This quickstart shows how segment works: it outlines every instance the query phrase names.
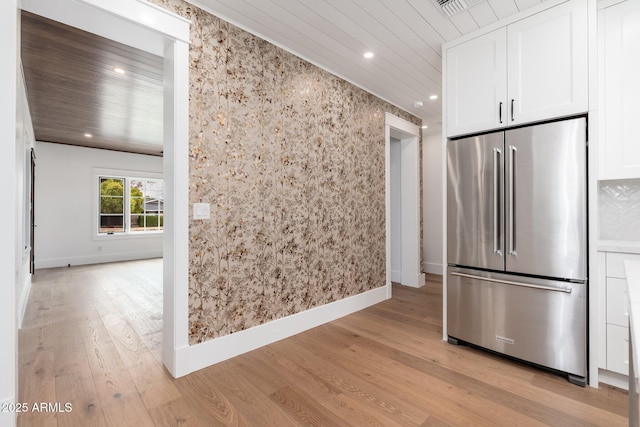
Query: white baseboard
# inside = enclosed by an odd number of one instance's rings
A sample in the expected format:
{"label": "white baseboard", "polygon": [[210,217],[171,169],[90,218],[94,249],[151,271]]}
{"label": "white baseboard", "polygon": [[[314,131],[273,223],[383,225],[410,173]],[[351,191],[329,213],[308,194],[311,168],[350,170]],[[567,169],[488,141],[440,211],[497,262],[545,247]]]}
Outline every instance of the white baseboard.
{"label": "white baseboard", "polygon": [[391,270],[391,281],[394,282],[400,283],[402,280],[402,272],[400,271],[395,270]]}
{"label": "white baseboard", "polygon": [[172,373],[175,378],[178,378],[189,374],[195,370],[191,369],[190,358],[191,346],[182,346],[184,347],[177,348],[173,357],[174,363],[173,369],[169,369]]}
{"label": "white baseboard", "polygon": [[[0,411],[0,426],[5,427],[12,427],[16,426],[17,422],[17,411]],[[11,408],[15,401],[12,397],[9,399],[5,399],[0,402],[1,408]]]}
{"label": "white baseboard", "polygon": [[163,256],[162,250],[155,251],[134,252],[105,254],[94,254],[83,256],[44,259],[36,260],[35,263],[37,269],[62,267],[80,265],[96,264],[114,262],[128,261],[141,259],[158,258]]}
{"label": "white baseboard", "polygon": [[419,288],[425,285],[426,283],[426,278],[424,273],[420,273],[416,276],[413,276],[409,278],[406,279],[408,280],[399,281],[401,285],[410,287]]}
{"label": "white baseboard", "polygon": [[599,369],[598,375],[598,379],[599,383],[607,384],[624,390],[628,390],[628,376],[620,374],[610,371],[602,369]]}
{"label": "white baseboard", "polygon": [[420,273],[416,276],[403,278],[401,271],[395,271],[391,270],[391,281],[400,284],[404,286],[415,287],[419,288],[425,285],[425,275],[422,273]]}
{"label": "white baseboard", "polygon": [[423,264],[423,271],[427,273],[441,275],[443,275],[444,269],[443,270],[443,265],[438,263],[430,263],[426,262],[424,263]]}
{"label": "white baseboard", "polygon": [[176,351],[176,377],[182,376],[269,344],[297,334],[355,312],[388,299],[388,286],[383,286],[372,290],[280,319],[242,331],[191,346],[188,352],[182,351]]}
{"label": "white baseboard", "polygon": [[18,301],[18,329],[21,329],[25,314],[32,284],[31,275],[29,272],[29,265],[27,264],[25,269],[23,270],[24,274],[24,280],[21,294]]}

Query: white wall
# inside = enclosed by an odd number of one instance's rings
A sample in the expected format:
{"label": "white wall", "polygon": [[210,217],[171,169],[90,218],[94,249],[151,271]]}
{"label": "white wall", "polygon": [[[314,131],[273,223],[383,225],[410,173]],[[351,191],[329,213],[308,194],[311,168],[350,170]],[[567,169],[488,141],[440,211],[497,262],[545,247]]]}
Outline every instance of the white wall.
{"label": "white wall", "polygon": [[[17,320],[16,303],[17,273],[20,269],[16,255],[16,218],[22,207],[16,205],[16,173],[16,146],[14,142],[18,136],[16,107],[17,103],[19,36],[18,0],[1,0],[0,5],[0,79],[0,139],[3,143],[0,158],[0,179],[5,189],[6,209],[0,209],[0,222],[2,226],[0,243],[0,368],[0,404],[3,408],[17,399]],[[15,412],[0,411],[0,426],[14,426],[16,422]]]}
{"label": "white wall", "polygon": [[16,150],[15,154],[16,168],[16,202],[15,253],[17,266],[16,271],[16,303],[18,318],[18,327],[21,327],[31,286],[30,262],[31,244],[29,235],[24,232],[30,229],[29,209],[31,192],[30,185],[30,154],[35,142],[33,129],[28,104],[25,84],[21,74],[19,74],[16,126]]}
{"label": "white wall", "polygon": [[435,274],[443,274],[442,243],[443,236],[442,223],[442,145],[442,138],[440,134],[423,136],[423,222],[424,231],[423,250],[423,271]]}
{"label": "white wall", "polygon": [[73,265],[119,261],[162,256],[162,234],[157,234],[138,236],[123,236],[115,235],[98,237],[96,232],[97,186],[95,168],[162,173],[162,157],[126,153],[42,142],[36,142],[35,235],[35,269]]}

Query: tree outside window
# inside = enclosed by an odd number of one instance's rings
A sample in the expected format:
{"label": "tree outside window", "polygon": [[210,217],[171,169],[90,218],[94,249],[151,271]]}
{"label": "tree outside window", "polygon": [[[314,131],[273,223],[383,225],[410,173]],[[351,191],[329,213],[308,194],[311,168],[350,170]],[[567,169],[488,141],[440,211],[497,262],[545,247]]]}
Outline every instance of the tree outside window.
{"label": "tree outside window", "polygon": [[100,213],[99,232],[109,234],[125,232],[124,225],[124,178],[100,178]]}
{"label": "tree outside window", "polygon": [[155,231],[163,230],[164,196],[163,180],[113,177],[100,177],[100,195],[99,234],[132,233]]}
{"label": "tree outside window", "polygon": [[155,180],[149,180],[133,179],[131,182],[131,204],[130,208],[131,216],[131,231],[155,231],[163,229],[163,206],[164,190],[163,181]]}

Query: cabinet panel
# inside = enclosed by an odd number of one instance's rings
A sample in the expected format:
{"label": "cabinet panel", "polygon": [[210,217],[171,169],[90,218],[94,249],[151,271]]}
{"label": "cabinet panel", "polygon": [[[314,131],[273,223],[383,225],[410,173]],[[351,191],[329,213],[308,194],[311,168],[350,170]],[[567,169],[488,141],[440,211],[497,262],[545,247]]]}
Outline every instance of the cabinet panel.
{"label": "cabinet panel", "polygon": [[586,2],[572,1],[555,7],[514,23],[508,27],[508,84],[509,124],[516,124],[571,115],[588,111],[588,60],[587,15]]}
{"label": "cabinet panel", "polygon": [[599,303],[598,308],[601,314],[598,318],[598,327],[605,330],[604,335],[598,335],[603,340],[599,345],[599,367],[622,374],[628,375],[628,335],[629,331],[628,324],[628,300],[626,274],[624,263],[627,259],[640,261],[640,254],[619,253],[611,252],[598,252],[598,287],[603,290],[598,292]]}
{"label": "cabinet panel", "polygon": [[514,22],[506,26],[447,49],[445,69],[446,75],[445,91],[446,97],[446,136],[451,137],[588,112],[588,34],[587,3],[583,0],[571,0]]}
{"label": "cabinet panel", "polygon": [[606,277],[612,277],[626,279],[626,273],[624,265],[624,261],[629,260],[640,261],[640,254],[616,253],[607,253],[606,261]]}
{"label": "cabinet panel", "polygon": [[614,325],[607,325],[607,369],[628,376],[629,340],[629,329],[627,328]]}
{"label": "cabinet panel", "polygon": [[606,305],[607,315],[607,323],[625,327],[629,327],[628,312],[629,303],[627,289],[627,282],[625,279],[611,278],[607,278],[607,301]]}
{"label": "cabinet panel", "polygon": [[[599,251],[597,258],[597,280],[596,285],[597,295],[595,301],[590,300],[590,304],[597,303],[597,319],[596,326],[598,333],[598,337],[597,341],[598,345],[598,367],[606,370],[606,324],[607,326],[606,312],[606,252]],[[589,286],[593,288],[593,278],[591,278]],[[590,322],[590,328],[593,324],[592,320]]]}
{"label": "cabinet panel", "polygon": [[499,127],[504,125],[506,118],[506,108],[504,104],[506,97],[506,29],[502,28],[447,50],[446,68],[447,78],[446,84],[447,104],[447,124],[446,128],[447,136],[461,135]]}
{"label": "cabinet panel", "polygon": [[603,141],[601,141],[600,179],[620,179],[640,177],[640,143],[637,132],[637,119],[640,115],[640,78],[640,54],[640,1],[626,1],[605,9],[603,29],[600,33],[604,38],[600,45],[603,49],[600,55],[604,77],[600,93],[603,100],[601,112],[603,119],[602,123]]}

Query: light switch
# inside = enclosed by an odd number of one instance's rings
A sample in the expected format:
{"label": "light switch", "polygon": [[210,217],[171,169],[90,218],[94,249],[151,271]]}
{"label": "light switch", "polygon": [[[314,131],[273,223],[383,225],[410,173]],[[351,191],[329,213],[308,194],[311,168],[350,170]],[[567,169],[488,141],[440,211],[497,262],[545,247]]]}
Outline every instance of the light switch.
{"label": "light switch", "polygon": [[194,203],[193,206],[193,219],[196,220],[201,220],[210,219],[210,204],[208,203]]}

